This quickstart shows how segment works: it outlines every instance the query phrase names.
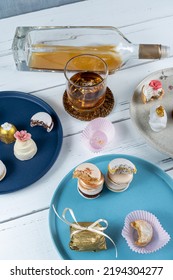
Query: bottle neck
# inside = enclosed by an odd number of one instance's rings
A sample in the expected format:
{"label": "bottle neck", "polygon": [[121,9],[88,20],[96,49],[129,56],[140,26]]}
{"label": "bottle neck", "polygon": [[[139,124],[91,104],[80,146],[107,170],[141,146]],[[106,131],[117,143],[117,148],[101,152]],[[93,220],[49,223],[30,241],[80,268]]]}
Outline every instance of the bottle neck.
{"label": "bottle neck", "polygon": [[160,59],[168,57],[170,54],[170,48],[167,46],[156,44],[138,44],[140,45],[135,45],[135,49],[136,47],[138,50],[138,58],[141,59]]}

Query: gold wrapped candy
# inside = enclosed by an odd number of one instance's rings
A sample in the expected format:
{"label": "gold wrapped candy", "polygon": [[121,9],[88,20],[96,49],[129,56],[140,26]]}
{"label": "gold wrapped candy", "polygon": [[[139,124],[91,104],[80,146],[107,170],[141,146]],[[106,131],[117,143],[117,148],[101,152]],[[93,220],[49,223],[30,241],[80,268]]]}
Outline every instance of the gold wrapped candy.
{"label": "gold wrapped candy", "polygon": [[[75,223],[73,223],[70,227],[70,233],[71,239],[69,245],[69,246],[72,250],[81,251],[94,251],[94,252],[107,249],[106,244],[105,236],[104,236],[97,232],[93,232],[89,230],[84,230],[76,232],[76,228],[73,226],[77,224]],[[78,226],[79,225],[83,228],[87,228],[93,224],[89,222],[78,222]],[[98,223],[95,227],[98,231],[101,230],[102,226]]]}
{"label": "gold wrapped candy", "polygon": [[[117,256],[117,250],[116,245],[112,239],[106,234],[105,235],[104,230],[106,230],[108,226],[108,222],[106,220],[102,219],[98,219],[97,221],[93,222],[77,222],[77,221],[74,214],[72,209],[68,208],[65,208],[63,212],[61,218],[60,216],[56,210],[54,205],[52,205],[54,211],[57,217],[63,222],[70,226],[70,239],[69,246],[72,250],[81,251],[92,251],[96,252],[102,250],[107,250],[105,237],[109,239],[111,241],[115,248],[116,258]],[[69,211],[74,221],[75,222],[69,222],[66,218],[66,212]],[[104,224],[103,227],[100,223]]]}
{"label": "gold wrapped candy", "polygon": [[15,140],[14,135],[17,130],[15,126],[13,124],[6,122],[0,126],[0,140],[5,143],[8,144],[13,143]]}

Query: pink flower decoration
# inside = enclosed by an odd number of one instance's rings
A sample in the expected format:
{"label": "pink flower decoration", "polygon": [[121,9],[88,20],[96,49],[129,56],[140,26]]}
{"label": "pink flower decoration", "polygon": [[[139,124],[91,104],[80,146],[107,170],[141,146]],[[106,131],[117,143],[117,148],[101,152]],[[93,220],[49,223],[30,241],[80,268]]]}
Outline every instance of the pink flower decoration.
{"label": "pink flower decoration", "polygon": [[18,140],[23,142],[28,140],[31,139],[31,135],[29,132],[28,134],[26,130],[22,130],[20,131],[16,131],[16,134],[15,132],[14,137]]}
{"label": "pink flower decoration", "polygon": [[150,81],[149,86],[153,88],[155,90],[160,89],[158,88],[162,88],[162,85],[160,81],[158,80],[151,80],[151,83]]}

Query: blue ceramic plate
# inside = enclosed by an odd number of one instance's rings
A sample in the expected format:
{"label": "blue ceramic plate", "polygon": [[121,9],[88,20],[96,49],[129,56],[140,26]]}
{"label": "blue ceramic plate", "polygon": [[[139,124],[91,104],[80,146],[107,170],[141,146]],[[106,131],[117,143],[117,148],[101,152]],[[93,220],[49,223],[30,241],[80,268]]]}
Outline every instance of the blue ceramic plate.
{"label": "blue ceramic plate", "polygon": [[[58,156],[61,148],[63,135],[60,121],[55,111],[45,102],[39,98],[26,93],[9,91],[4,92],[0,92],[0,124],[7,122],[14,124],[18,130],[26,130],[32,134],[32,139],[36,142],[38,150],[37,154],[30,160],[26,161],[21,161],[15,158],[13,151],[14,143],[10,144],[6,144],[0,141],[0,158],[6,166],[7,170],[7,175],[0,183],[0,194],[12,192],[28,186],[39,179],[51,168]],[[42,111],[46,112],[51,115],[54,122],[54,127],[52,131],[48,133],[43,127],[38,126],[34,127],[30,127],[30,118],[36,113]]]}
{"label": "blue ceramic plate", "polygon": [[[130,186],[126,191],[119,193],[112,192],[105,187],[100,197],[92,200],[88,200],[84,198],[78,193],[76,185],[76,179],[72,178],[73,170],[63,179],[56,190],[51,203],[54,204],[60,216],[65,207],[72,208],[72,209],[78,221],[88,221],[93,222],[100,218],[106,219],[109,224],[108,228],[105,233],[111,237],[116,243],[118,250],[118,259],[124,260],[125,259],[141,259],[145,260],[166,259],[173,260],[173,241],[172,239],[165,247],[154,253],[148,254],[142,254],[136,253],[130,250],[125,240],[121,235],[122,230],[125,218],[129,212],[136,210],[145,210],[154,214],[159,220],[166,231],[173,237],[173,228],[172,224],[173,218],[173,180],[164,172],[156,166],[148,162],[136,157],[124,155],[106,155],[94,158],[87,161],[96,164],[104,174],[106,174],[109,161],[118,157],[123,157],[128,159],[134,163],[138,170]],[[111,242],[107,238],[107,250],[98,252],[79,252],[71,250],[68,245],[70,239],[69,230],[69,226],[62,222],[54,213],[52,207],[50,207],[49,221],[51,234],[53,241],[59,253],[63,259],[99,260],[115,259],[115,251]]]}

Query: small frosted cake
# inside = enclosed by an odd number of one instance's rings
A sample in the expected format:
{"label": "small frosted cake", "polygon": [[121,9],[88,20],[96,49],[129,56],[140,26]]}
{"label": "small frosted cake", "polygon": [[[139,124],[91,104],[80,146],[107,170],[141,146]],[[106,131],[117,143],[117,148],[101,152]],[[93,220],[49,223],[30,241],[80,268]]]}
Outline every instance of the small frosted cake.
{"label": "small frosted cake", "polygon": [[164,91],[162,87],[162,83],[158,80],[151,80],[149,84],[147,84],[142,87],[141,96],[142,101],[144,104],[152,100],[162,98],[163,94],[164,96]]}
{"label": "small frosted cake", "polygon": [[14,134],[17,130],[15,126],[13,124],[6,122],[0,126],[0,140],[5,143],[8,144],[13,143],[15,140]]}
{"label": "small frosted cake", "polygon": [[14,154],[16,158],[22,161],[31,159],[32,158],[33,158],[37,151],[37,147],[36,144],[32,138],[31,140],[31,134],[24,130],[19,131],[21,132],[17,131],[14,135],[14,136],[16,139],[16,141],[14,145]]}
{"label": "small frosted cake", "polygon": [[31,119],[30,121],[30,125],[31,127],[38,126],[42,126],[48,131],[46,132],[50,132],[53,128],[54,124],[52,118],[48,113],[44,112],[39,112],[35,114],[34,114]]}
{"label": "small frosted cake", "polygon": [[0,159],[0,181],[5,177],[6,173],[6,167],[2,161]]}
{"label": "small frosted cake", "polygon": [[167,123],[167,114],[163,106],[159,105],[155,105],[150,108],[149,123],[150,126],[153,131],[158,132],[164,129],[165,127],[166,129]]}
{"label": "small frosted cake", "polygon": [[109,189],[114,192],[120,192],[126,190],[133,179],[133,173],[134,175],[137,171],[135,165],[130,161],[126,159],[122,158],[118,158],[111,161],[108,166],[108,171],[106,176],[105,179],[106,184],[108,188]]}
{"label": "small frosted cake", "polygon": [[86,198],[95,198],[99,196],[102,191],[103,188],[104,178],[103,174],[100,171],[94,164],[88,163],[83,163],[77,167],[73,173],[73,177],[76,178],[78,178],[78,183],[77,185],[79,193]]}
{"label": "small frosted cake", "polygon": [[147,245],[151,242],[153,235],[153,229],[151,225],[151,224],[144,220],[138,220],[131,222],[131,224],[130,224],[135,230],[137,234],[137,236],[135,238],[135,245],[142,247]]}

